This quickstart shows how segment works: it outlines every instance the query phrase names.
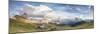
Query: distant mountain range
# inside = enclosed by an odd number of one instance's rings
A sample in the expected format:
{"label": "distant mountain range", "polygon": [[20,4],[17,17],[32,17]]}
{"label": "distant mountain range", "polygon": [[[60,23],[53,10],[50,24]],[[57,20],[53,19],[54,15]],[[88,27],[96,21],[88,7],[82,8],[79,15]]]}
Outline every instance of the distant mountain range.
{"label": "distant mountain range", "polygon": [[72,19],[64,19],[58,20],[60,19],[51,20],[54,21],[56,23],[69,25],[77,25],[82,23],[80,22],[89,23],[93,23],[95,21],[92,19],[84,19],[84,20],[80,18],[76,18]]}
{"label": "distant mountain range", "polygon": [[[71,19],[73,18],[67,19],[62,19],[58,18],[60,19],[53,19],[47,22],[50,23],[54,23],[59,24],[72,25],[78,25],[82,23],[93,23],[95,21],[92,19],[86,19],[84,20],[80,18],[75,18]],[[24,19],[24,18],[26,17],[18,16],[19,15],[15,16],[12,18],[9,19],[13,19],[17,18],[15,19],[22,18],[23,18],[23,19],[26,20],[30,21],[31,20],[25,19]],[[49,17],[49,19],[50,19],[50,18]],[[39,22],[38,21],[38,23],[39,23]]]}

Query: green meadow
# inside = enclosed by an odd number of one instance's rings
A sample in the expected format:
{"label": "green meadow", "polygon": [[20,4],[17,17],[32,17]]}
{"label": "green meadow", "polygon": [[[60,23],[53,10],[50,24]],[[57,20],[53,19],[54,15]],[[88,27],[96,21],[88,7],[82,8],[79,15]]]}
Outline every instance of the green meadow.
{"label": "green meadow", "polygon": [[10,21],[9,28],[9,32],[10,34],[13,33],[17,33],[30,32],[42,32],[53,31],[66,30],[70,30],[83,29],[87,29],[94,28],[94,23],[92,22],[93,23],[81,22],[83,24],[72,26],[71,26],[63,24],[57,24],[53,23],[43,24],[29,23],[24,23],[23,21],[11,19],[10,19],[9,23]]}

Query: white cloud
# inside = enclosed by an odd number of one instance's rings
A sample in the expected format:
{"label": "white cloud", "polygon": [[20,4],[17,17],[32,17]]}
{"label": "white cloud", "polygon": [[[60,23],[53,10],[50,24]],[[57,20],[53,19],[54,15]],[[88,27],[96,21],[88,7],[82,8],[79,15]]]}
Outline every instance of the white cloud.
{"label": "white cloud", "polygon": [[[89,15],[87,16],[83,14],[73,13],[68,13],[68,11],[64,12],[66,11],[55,11],[49,7],[45,5],[35,6],[33,6],[29,4],[25,4],[25,7],[27,8],[23,8],[23,11],[28,14],[31,15],[35,14],[38,15],[42,15],[42,14],[46,16],[46,17],[57,18],[59,17],[63,19],[66,18],[67,19],[76,18],[76,17],[84,19],[89,19],[93,18],[93,17],[92,13],[90,17]],[[78,10],[80,10],[79,8]]]}
{"label": "white cloud", "polygon": [[33,6],[29,4],[26,4],[23,6],[28,7],[34,8],[36,6]]}

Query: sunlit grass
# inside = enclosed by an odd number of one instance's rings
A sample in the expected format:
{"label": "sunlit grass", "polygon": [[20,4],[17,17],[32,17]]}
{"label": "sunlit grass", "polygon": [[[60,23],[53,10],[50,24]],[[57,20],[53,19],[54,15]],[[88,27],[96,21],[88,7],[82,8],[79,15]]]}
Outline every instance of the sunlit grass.
{"label": "sunlit grass", "polygon": [[12,19],[10,22],[10,28],[9,26],[10,31],[9,29],[10,32],[8,33],[12,33],[25,32],[38,32],[51,31],[64,30],[69,30],[80,29],[84,29],[93,28],[94,27],[93,23],[86,23],[72,27],[72,26],[65,25],[57,24],[52,24],[54,23],[50,24],[52,23],[46,24],[45,23],[46,28],[39,28],[39,24],[40,26],[41,24],[32,23],[34,24],[30,23],[24,23],[23,21],[15,20]]}

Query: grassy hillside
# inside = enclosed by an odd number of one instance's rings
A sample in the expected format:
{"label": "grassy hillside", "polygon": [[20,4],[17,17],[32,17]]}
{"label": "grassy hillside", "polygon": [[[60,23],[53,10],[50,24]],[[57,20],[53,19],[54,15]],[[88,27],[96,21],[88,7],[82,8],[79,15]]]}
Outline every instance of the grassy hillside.
{"label": "grassy hillside", "polygon": [[79,25],[74,25],[70,26],[72,25],[59,24],[52,23],[46,24],[40,24],[32,23],[34,24],[30,23],[25,23],[22,21],[19,20],[21,19],[17,19],[15,20],[10,18],[10,22],[9,20],[10,24],[9,27],[10,25],[9,29],[9,33],[13,33],[24,32],[39,32],[50,31],[54,31],[63,30],[67,30],[80,29],[84,29],[93,28],[94,27],[94,23],[93,22],[89,23],[87,22],[81,21]]}

